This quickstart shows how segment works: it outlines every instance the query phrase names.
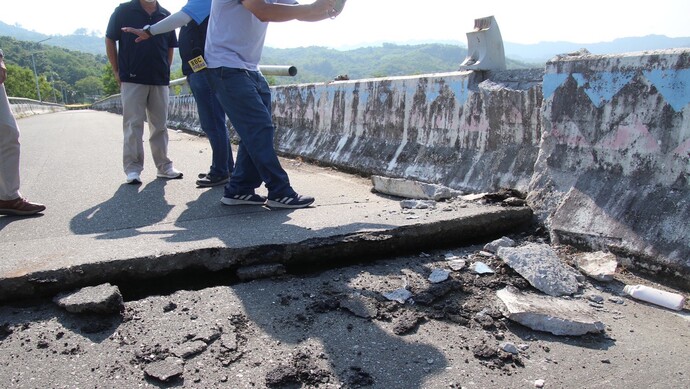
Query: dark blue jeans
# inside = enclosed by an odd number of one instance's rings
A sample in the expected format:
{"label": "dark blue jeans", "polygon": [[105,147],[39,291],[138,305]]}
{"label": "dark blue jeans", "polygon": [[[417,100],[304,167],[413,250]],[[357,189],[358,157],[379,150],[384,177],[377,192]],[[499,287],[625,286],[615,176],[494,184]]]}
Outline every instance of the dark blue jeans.
{"label": "dark blue jeans", "polygon": [[201,127],[209,140],[212,151],[212,161],[209,174],[214,177],[226,177],[234,172],[234,161],[224,112],[213,91],[210,87],[206,76],[201,72],[189,74],[187,80],[196,102],[199,119]]}
{"label": "dark blue jeans", "polygon": [[239,69],[223,67],[219,68],[210,68],[205,71],[220,103],[240,138],[234,173],[225,188],[226,196],[237,194],[254,194],[256,188],[265,182],[269,198],[288,196],[294,196],[295,192],[291,186],[287,174],[280,164],[274,148],[274,129],[271,112],[271,94],[269,86],[261,73]]}

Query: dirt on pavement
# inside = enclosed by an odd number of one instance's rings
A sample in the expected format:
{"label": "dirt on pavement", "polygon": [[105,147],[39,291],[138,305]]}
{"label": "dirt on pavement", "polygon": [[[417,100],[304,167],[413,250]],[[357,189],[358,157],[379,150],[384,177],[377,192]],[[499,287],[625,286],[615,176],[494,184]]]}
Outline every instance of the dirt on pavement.
{"label": "dirt on pavement", "polygon": [[[690,388],[690,316],[687,309],[677,312],[633,300],[623,295],[624,283],[654,284],[623,271],[608,283],[585,280],[579,294],[564,299],[587,301],[596,317],[606,325],[605,333],[580,336],[556,336],[526,328],[505,318],[495,292],[508,285],[534,291],[528,282],[496,257],[482,253],[482,245],[420,253],[312,273],[292,274],[267,279],[158,294],[122,289],[125,301],[122,313],[107,315],[69,313],[50,301],[34,301],[0,306],[0,381],[3,388],[126,388],[149,387],[209,388],[543,388]],[[467,268],[451,271],[448,280],[433,284],[427,279],[434,269],[448,269],[449,256],[465,259],[468,265],[481,260],[496,272],[479,276]],[[406,286],[413,296],[403,303],[390,299],[390,293]],[[519,243],[545,239],[525,234],[511,237]],[[557,247],[565,262],[573,252],[571,248]],[[593,294],[603,297],[596,302],[586,298]]]}

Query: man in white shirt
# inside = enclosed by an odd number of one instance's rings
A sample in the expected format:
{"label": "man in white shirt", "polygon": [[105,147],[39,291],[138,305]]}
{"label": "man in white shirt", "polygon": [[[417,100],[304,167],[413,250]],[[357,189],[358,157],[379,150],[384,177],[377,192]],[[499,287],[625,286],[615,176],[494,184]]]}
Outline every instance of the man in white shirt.
{"label": "man in white shirt", "polygon": [[[258,68],[269,22],[279,22],[292,20],[317,21],[336,17],[342,10],[344,2],[335,0],[317,0],[310,4],[302,5],[293,0],[212,0],[205,50],[205,58],[208,68],[206,73],[225,112],[240,138],[233,175],[225,187],[225,192],[221,202],[226,205],[265,205],[275,208],[306,208],[314,202],[314,197],[300,195],[291,187],[287,173],[281,166],[273,145],[274,129],[271,113],[271,94],[268,84]],[[255,191],[263,182],[267,186],[268,198],[258,195]]]}

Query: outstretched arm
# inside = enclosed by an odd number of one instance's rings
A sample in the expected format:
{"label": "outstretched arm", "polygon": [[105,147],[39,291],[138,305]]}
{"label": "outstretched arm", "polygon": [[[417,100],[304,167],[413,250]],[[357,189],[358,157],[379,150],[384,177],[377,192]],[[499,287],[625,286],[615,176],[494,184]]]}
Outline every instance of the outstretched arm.
{"label": "outstretched arm", "polygon": [[253,13],[257,18],[263,22],[281,22],[293,20],[308,21],[318,21],[337,16],[342,9],[336,10],[336,0],[317,0],[310,4],[299,4],[295,5],[283,4],[278,3],[274,4],[267,3],[263,0],[242,0],[243,6]]}
{"label": "outstretched arm", "polygon": [[137,43],[147,39],[154,35],[156,35],[172,31],[189,23],[193,19],[183,11],[179,11],[176,13],[171,15],[151,26],[148,33],[142,29],[129,27],[123,27],[122,31],[135,34],[138,36],[135,40]]}

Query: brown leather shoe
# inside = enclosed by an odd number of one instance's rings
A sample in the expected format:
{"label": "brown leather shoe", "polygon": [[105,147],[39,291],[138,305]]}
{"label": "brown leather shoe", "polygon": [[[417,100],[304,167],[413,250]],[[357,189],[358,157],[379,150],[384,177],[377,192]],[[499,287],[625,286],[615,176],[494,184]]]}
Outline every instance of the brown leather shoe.
{"label": "brown leather shoe", "polygon": [[30,202],[25,199],[21,197],[13,200],[0,200],[0,215],[5,215],[24,216],[33,215],[43,211],[47,208],[42,204],[34,203]]}

